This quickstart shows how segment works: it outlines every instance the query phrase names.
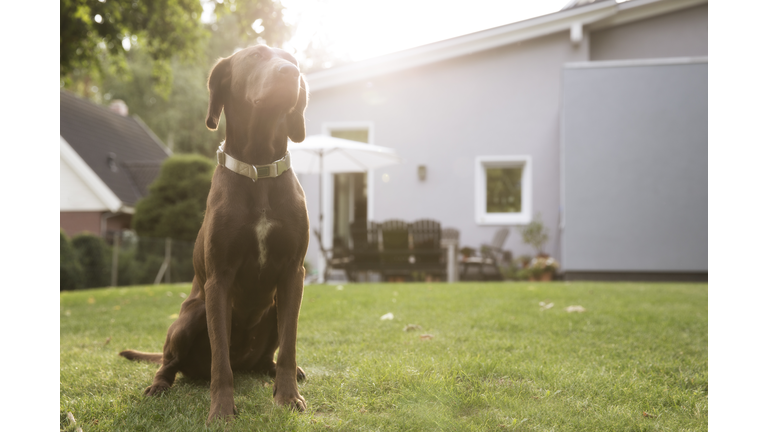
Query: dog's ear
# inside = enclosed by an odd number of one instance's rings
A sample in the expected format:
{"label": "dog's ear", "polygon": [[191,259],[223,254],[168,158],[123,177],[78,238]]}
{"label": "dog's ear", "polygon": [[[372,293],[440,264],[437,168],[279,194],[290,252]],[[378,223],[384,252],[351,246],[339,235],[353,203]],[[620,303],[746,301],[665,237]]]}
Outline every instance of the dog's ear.
{"label": "dog's ear", "polygon": [[230,58],[225,58],[220,60],[214,67],[211,72],[208,80],[209,98],[209,103],[206,121],[206,126],[211,130],[217,130],[220,117],[225,101],[228,97],[230,92],[231,74],[231,69]]}
{"label": "dog's ear", "polygon": [[305,119],[304,114],[308,101],[308,91],[306,83],[303,76],[300,79],[300,91],[296,105],[287,116],[288,136],[293,142],[298,143],[302,142],[306,138]]}

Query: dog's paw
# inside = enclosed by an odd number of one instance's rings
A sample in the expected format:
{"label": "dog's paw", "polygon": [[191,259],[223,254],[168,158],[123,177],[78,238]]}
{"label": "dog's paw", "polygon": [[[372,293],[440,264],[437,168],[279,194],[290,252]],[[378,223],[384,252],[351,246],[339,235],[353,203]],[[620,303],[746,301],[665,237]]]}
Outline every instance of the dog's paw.
{"label": "dog's paw", "polygon": [[156,396],[169,389],[171,386],[166,383],[155,383],[145,389],[144,394],[146,396]]}
{"label": "dog's paw", "polygon": [[304,412],[307,406],[305,399],[298,393],[294,396],[282,396],[282,397],[277,394],[275,396],[275,401],[278,406],[283,406],[300,412]]}
{"label": "dog's paw", "polygon": [[297,381],[300,382],[306,379],[306,374],[303,370],[302,368],[297,366]]}
{"label": "dog's paw", "polygon": [[237,410],[234,405],[228,406],[227,403],[225,407],[225,405],[212,406],[206,423],[208,425],[216,421],[222,421],[227,422],[234,419],[237,414]]}

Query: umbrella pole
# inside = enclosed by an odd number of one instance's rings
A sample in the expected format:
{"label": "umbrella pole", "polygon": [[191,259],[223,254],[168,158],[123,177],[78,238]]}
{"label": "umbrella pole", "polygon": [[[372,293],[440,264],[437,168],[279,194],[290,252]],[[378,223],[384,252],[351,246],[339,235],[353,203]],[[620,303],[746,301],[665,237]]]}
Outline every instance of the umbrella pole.
{"label": "umbrella pole", "polygon": [[323,168],[323,151],[321,150],[319,154],[319,202],[319,219],[318,236],[319,246],[324,263],[323,269],[322,282],[325,282],[325,275],[327,275],[328,262],[328,258],[325,254],[325,250],[322,237],[324,227],[323,226],[323,209],[324,205],[323,198],[323,179],[324,175]]}
{"label": "umbrella pole", "polygon": [[[323,169],[323,152],[321,151],[319,155],[319,172],[320,170],[319,179],[319,225],[318,230],[319,228],[320,237],[322,236],[323,226],[323,205],[324,207],[323,198],[323,178],[324,174]],[[321,248],[323,247],[321,242]],[[322,242],[322,239],[319,240]]]}

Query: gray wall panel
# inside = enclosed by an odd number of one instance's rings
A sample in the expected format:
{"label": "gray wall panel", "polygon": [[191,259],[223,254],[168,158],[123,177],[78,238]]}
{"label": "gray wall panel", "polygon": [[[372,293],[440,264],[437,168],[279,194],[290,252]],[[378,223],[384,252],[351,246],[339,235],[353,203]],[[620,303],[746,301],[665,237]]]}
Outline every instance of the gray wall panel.
{"label": "gray wall panel", "polygon": [[589,59],[594,61],[650,58],[696,56],[708,56],[708,5],[703,5],[611,28],[590,32],[591,51]]}
{"label": "gray wall panel", "polygon": [[565,227],[563,241],[563,269],[575,271],[707,271],[707,63],[621,67],[566,68],[564,72],[563,123]]}

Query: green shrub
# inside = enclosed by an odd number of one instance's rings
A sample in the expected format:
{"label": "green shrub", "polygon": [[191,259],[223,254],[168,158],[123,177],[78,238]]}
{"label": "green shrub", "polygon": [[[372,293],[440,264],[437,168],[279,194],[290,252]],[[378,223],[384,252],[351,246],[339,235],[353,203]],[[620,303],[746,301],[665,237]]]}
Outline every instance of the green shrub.
{"label": "green shrub", "polygon": [[60,230],[60,291],[65,290],[73,290],[83,288],[83,271],[79,263],[74,249],[70,240],[62,230]]}
{"label": "green shrub", "polygon": [[83,271],[83,282],[85,288],[104,287],[109,285],[111,265],[110,248],[101,237],[88,233],[83,233],[72,238],[72,245]]}
{"label": "green shrub", "polygon": [[188,155],[171,156],[164,162],[159,176],[149,188],[149,194],[137,203],[133,221],[133,227],[139,236],[160,239],[168,237],[175,239],[194,242],[201,227],[215,164],[211,159],[198,155]]}

